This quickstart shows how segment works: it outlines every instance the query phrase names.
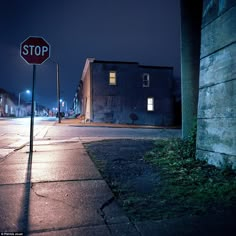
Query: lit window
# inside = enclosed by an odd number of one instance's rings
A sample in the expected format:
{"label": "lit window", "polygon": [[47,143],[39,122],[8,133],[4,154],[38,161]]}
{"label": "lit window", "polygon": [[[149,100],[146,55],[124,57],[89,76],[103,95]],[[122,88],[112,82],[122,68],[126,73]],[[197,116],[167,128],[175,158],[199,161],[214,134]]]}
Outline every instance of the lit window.
{"label": "lit window", "polygon": [[11,105],[11,110],[10,108],[11,114],[14,114],[14,110],[12,106]]}
{"label": "lit window", "polygon": [[148,99],[147,97],[147,111],[154,111],[154,98],[153,97],[149,97]]}
{"label": "lit window", "polygon": [[150,83],[149,74],[145,73],[144,75],[143,73],[143,87],[149,87],[150,85]]}
{"label": "lit window", "polygon": [[5,104],[5,112],[7,115],[8,111],[8,104]]}
{"label": "lit window", "polygon": [[116,85],[116,72],[115,71],[111,71],[109,74],[109,85]]}

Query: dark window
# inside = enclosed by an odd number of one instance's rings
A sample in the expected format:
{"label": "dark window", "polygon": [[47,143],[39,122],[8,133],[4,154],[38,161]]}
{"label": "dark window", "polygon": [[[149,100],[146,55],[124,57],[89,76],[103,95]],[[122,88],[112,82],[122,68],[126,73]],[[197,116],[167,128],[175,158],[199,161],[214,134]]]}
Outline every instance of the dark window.
{"label": "dark window", "polygon": [[143,87],[149,87],[150,85],[150,81],[149,74],[145,73],[144,75],[143,73]]}

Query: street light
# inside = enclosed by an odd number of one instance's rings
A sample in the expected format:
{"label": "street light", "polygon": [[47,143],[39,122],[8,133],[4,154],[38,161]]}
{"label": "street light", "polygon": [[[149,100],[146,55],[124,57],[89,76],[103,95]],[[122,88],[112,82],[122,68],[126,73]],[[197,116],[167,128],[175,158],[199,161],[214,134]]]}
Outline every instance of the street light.
{"label": "street light", "polygon": [[61,99],[60,98],[61,106],[64,107],[64,112],[67,113],[67,102],[65,100]]}
{"label": "street light", "polygon": [[18,94],[18,117],[20,117],[20,103],[21,95],[22,93],[26,93],[29,94],[30,92],[30,90],[26,90],[21,92]]}
{"label": "street light", "polygon": [[60,108],[60,87],[59,72],[59,63],[53,60],[50,61],[55,64],[56,64],[56,73],[57,89],[57,99],[58,113],[57,112],[58,116],[58,123],[61,123]]}
{"label": "street light", "polygon": [[56,66],[57,78],[57,91],[58,105],[58,123],[61,123],[60,107],[60,87],[59,72],[59,65],[57,62]]}

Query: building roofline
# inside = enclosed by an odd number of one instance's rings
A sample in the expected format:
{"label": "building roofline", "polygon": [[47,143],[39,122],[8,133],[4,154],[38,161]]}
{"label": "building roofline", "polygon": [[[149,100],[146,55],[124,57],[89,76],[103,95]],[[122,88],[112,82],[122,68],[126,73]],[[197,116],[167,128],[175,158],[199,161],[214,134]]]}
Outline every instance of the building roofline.
{"label": "building roofline", "polygon": [[173,71],[174,67],[172,66],[155,66],[143,65],[139,65],[140,68],[146,68],[161,69],[172,69]]}
{"label": "building roofline", "polygon": [[114,61],[102,60],[98,60],[94,59],[92,62],[93,63],[99,63],[114,64],[133,64],[137,65],[141,68],[146,68],[161,69],[173,69],[173,66],[155,66],[145,65],[141,65],[137,62],[121,61]]}
{"label": "building roofline", "polygon": [[134,62],[124,61],[115,61],[101,60],[94,60],[93,63],[105,63],[110,64],[108,63],[115,64],[140,64],[138,62]]}

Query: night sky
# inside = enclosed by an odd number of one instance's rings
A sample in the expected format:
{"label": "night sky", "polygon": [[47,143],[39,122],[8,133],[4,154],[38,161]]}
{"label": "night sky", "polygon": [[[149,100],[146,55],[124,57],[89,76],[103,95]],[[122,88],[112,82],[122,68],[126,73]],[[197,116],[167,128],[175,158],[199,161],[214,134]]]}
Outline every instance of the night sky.
{"label": "night sky", "polygon": [[[143,65],[174,66],[174,74],[176,78],[180,78],[180,13],[179,0],[64,0],[1,0],[0,5],[0,87],[16,94],[32,87],[32,65],[28,65],[20,56],[20,43],[30,36],[42,36],[51,44],[51,59],[60,64],[61,96],[71,107],[74,95],[81,76],[86,58],[91,57],[100,60],[110,60],[138,62]],[[51,108],[56,106],[56,65],[50,60],[36,67],[36,85],[35,90],[36,102]],[[23,93],[23,99],[30,101],[32,97]]]}

